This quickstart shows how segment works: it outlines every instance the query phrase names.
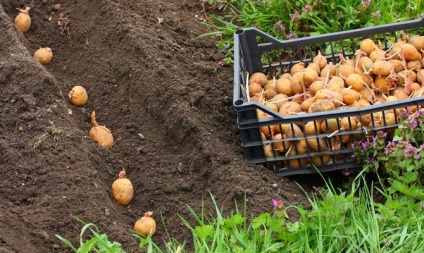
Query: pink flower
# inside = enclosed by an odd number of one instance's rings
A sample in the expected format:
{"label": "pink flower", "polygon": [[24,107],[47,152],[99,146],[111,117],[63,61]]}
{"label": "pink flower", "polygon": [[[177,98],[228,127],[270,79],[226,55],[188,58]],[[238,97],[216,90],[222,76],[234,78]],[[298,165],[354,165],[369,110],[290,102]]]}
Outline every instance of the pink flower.
{"label": "pink flower", "polygon": [[222,67],[224,66],[226,62],[226,58],[223,59],[218,62],[218,64],[221,68]]}
{"label": "pink flower", "polygon": [[299,11],[296,10],[293,14],[290,14],[291,19],[295,21],[296,20],[300,20],[301,16],[300,18],[300,14]]}
{"label": "pink flower", "polygon": [[284,206],[283,205],[283,204],[282,200],[278,200],[272,199],[272,203],[274,207],[275,210],[282,210]]}
{"label": "pink flower", "polygon": [[382,11],[378,10],[372,14],[373,18],[380,19],[381,17],[381,12]]}
{"label": "pink flower", "polygon": [[361,3],[362,10],[365,10],[369,8],[371,4],[371,0],[362,0]]}
{"label": "pink flower", "polygon": [[308,12],[312,11],[312,7],[308,4],[306,4],[302,9],[302,10],[304,13],[308,13]]}
{"label": "pink flower", "polygon": [[351,174],[350,173],[349,169],[344,169],[342,172],[342,174],[346,177],[347,177]]}
{"label": "pink flower", "polygon": [[282,29],[280,30],[285,31],[286,28],[284,24],[281,23],[281,20],[279,20],[275,23],[274,27],[278,29]]}
{"label": "pink flower", "polygon": [[286,35],[286,39],[291,39],[296,38],[296,36],[294,32]]}

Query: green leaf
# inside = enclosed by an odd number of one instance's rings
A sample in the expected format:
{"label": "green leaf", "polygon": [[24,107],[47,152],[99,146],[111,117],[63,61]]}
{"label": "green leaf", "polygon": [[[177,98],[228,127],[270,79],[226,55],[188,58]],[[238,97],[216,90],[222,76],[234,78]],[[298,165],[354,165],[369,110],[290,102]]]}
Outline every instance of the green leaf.
{"label": "green leaf", "polygon": [[253,219],[252,223],[252,227],[255,229],[259,229],[261,226],[265,226],[267,223],[267,221],[271,219],[271,215],[270,214],[266,212],[267,213],[263,213]]}
{"label": "green leaf", "polygon": [[71,242],[65,238],[64,238],[61,236],[56,234],[55,236],[64,244],[69,248],[70,248],[75,252],[77,252],[77,249],[73,246]]}
{"label": "green leaf", "polygon": [[89,253],[94,249],[97,242],[98,241],[96,237],[94,237],[86,241],[82,244],[80,246],[77,252],[80,253]]}
{"label": "green leaf", "polygon": [[406,166],[406,170],[409,172],[416,170],[415,169],[415,165],[413,164],[409,164]]}
{"label": "green leaf", "polygon": [[238,225],[243,224],[246,220],[246,218],[241,215],[242,214],[237,213],[226,219],[224,221],[225,226],[229,228],[234,227]]}
{"label": "green leaf", "polygon": [[399,141],[404,139],[400,136],[398,134],[399,130],[398,132],[399,129],[397,129],[396,132],[397,134],[393,137],[393,141]]}
{"label": "green leaf", "polygon": [[200,226],[196,226],[194,230],[196,236],[203,238],[206,238],[214,235],[215,231],[215,229],[213,225],[204,225]]}
{"label": "green leaf", "polygon": [[405,178],[407,183],[411,183],[417,181],[418,177],[418,172],[414,171],[411,171],[403,173],[404,178]]}

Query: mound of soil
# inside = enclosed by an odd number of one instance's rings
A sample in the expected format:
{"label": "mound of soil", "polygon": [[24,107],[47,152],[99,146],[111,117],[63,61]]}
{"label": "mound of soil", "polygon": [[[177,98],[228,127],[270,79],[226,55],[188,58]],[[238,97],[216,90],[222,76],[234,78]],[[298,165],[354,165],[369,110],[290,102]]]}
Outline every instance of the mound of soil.
{"label": "mound of soil", "polygon": [[[243,158],[232,101],[233,71],[232,67],[220,67],[217,63],[222,57],[215,48],[213,38],[193,40],[196,36],[209,31],[197,19],[204,9],[196,0],[174,1],[117,0],[69,1],[3,0],[0,6],[0,173],[2,181],[0,185],[0,252],[64,252],[68,250],[55,238],[56,233],[77,244],[82,225],[74,217],[96,224],[111,240],[121,242],[127,252],[139,252],[138,240],[130,234],[135,221],[148,210],[154,211],[158,226],[154,239],[159,245],[168,238],[165,227],[171,236],[181,241],[187,240],[189,249],[191,241],[191,233],[182,222],[180,216],[190,219],[187,205],[199,212],[203,196],[207,213],[215,213],[208,194],[213,194],[224,213],[232,212],[235,202],[241,203],[246,194],[248,210],[252,215],[272,210],[271,198],[282,199],[285,204],[307,204],[306,197],[293,180],[281,177],[261,166],[247,163]],[[135,188],[134,198],[128,206],[120,206],[112,198],[111,185],[123,167]],[[90,114],[95,110],[99,124],[108,127],[117,141],[112,148],[103,149],[89,138]],[[24,35],[12,24],[18,9],[31,6],[32,28]],[[88,90],[89,100],[85,106],[77,107],[70,104],[67,96],[72,87],[79,84]],[[40,65],[33,57],[34,50],[46,46],[52,49],[54,56],[50,65]],[[53,7],[56,3],[62,4],[58,10]]]}

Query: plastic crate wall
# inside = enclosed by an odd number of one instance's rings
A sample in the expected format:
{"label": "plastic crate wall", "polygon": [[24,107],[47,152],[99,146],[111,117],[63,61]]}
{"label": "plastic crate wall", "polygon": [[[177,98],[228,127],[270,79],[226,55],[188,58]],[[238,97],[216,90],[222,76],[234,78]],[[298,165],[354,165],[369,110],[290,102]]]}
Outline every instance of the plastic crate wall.
{"label": "plastic crate wall", "polygon": [[[352,147],[343,142],[344,135],[349,135],[358,139],[374,136],[377,131],[382,130],[392,132],[399,123],[393,124],[378,124],[373,120],[376,114],[384,117],[389,112],[409,107],[419,109],[424,102],[424,97],[406,99],[374,105],[356,109],[348,109],[289,116],[284,116],[271,110],[260,103],[248,101],[246,92],[249,76],[256,72],[262,72],[270,76],[277,76],[290,71],[290,67],[299,62],[310,63],[319,51],[330,61],[337,64],[341,56],[353,58],[359,47],[360,41],[365,38],[371,38],[375,41],[379,41],[384,49],[388,49],[392,43],[402,39],[403,33],[424,35],[424,19],[418,19],[404,22],[308,37],[295,39],[285,41],[279,40],[255,28],[237,30],[234,35],[234,89],[233,100],[236,113],[241,142],[245,159],[256,164],[264,164],[278,174],[285,175],[312,173],[334,170],[347,169],[361,167],[354,161]],[[329,133],[289,138],[283,140],[292,141],[314,139],[318,141],[325,138],[328,148],[324,150],[313,150],[309,148],[305,154],[293,154],[277,152],[274,145],[282,140],[267,140],[263,142],[261,136],[261,128],[289,124],[293,130],[293,125],[301,126],[311,121],[324,121],[326,125],[333,119],[340,119],[346,117],[355,117],[360,119],[371,116],[372,121],[369,127],[358,130],[352,128],[342,131],[337,131],[329,137]],[[266,157],[263,145],[268,145],[272,147],[273,157]],[[270,117],[258,121],[257,110],[267,113]],[[324,164],[323,157],[330,157],[330,161]],[[311,162],[313,157],[315,165]]]}

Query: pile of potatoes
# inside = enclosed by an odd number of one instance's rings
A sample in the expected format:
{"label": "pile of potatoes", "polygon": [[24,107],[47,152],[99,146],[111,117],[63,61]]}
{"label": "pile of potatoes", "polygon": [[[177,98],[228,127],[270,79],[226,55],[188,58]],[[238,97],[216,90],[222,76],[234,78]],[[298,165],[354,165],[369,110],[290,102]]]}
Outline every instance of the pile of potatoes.
{"label": "pile of potatoes", "polygon": [[[345,58],[341,53],[338,62],[332,62],[319,52],[310,62],[299,62],[291,66],[289,70],[279,76],[270,77],[260,72],[253,73],[249,78],[247,93],[249,101],[255,101],[284,116],[338,110],[346,108],[357,108],[414,97],[424,96],[424,36],[416,35],[408,36],[405,32],[402,39],[392,43],[388,49],[383,49],[380,42],[367,38],[363,39],[359,44],[359,48],[352,59]],[[351,145],[355,136],[348,134],[343,135],[341,131],[369,129],[378,126],[386,126],[396,124],[399,114],[406,109],[399,108],[355,117],[335,118],[319,121],[282,125],[263,126],[261,130],[262,140],[273,140],[263,146],[267,157],[300,155],[317,151],[334,150],[340,149],[345,145]],[[294,168],[305,165],[311,162],[316,165],[327,164],[331,159],[331,155],[322,155],[310,158],[306,155],[299,159],[288,159],[285,165]],[[258,119],[270,117],[267,113],[258,109],[257,113]],[[326,134],[326,138],[306,138],[318,134]],[[414,112],[417,108],[409,107],[408,113]],[[298,137],[297,140],[284,140]],[[362,134],[357,136],[362,139]]]}

